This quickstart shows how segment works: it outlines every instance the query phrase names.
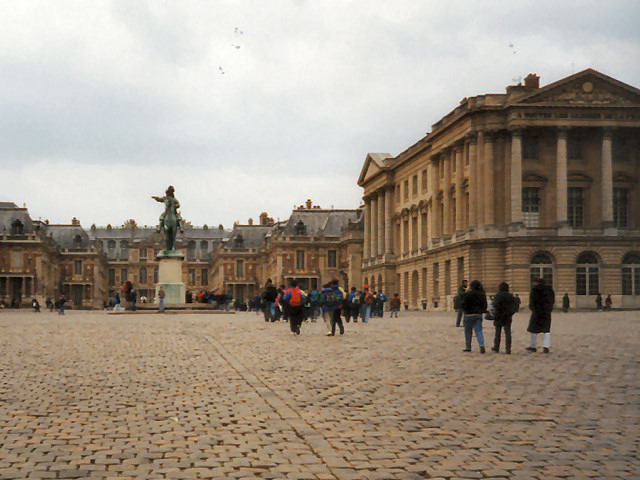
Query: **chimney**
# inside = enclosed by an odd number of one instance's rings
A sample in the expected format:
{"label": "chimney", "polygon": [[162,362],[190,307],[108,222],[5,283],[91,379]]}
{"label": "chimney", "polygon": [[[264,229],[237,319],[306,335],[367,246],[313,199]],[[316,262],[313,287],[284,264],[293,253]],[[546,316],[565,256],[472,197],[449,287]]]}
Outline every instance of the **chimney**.
{"label": "chimney", "polygon": [[248,220],[248,225],[253,225],[253,220],[254,219],[250,218]]}
{"label": "chimney", "polygon": [[307,209],[311,209],[312,207],[312,201],[309,199],[307,199],[306,202],[306,207]]}
{"label": "chimney", "polygon": [[539,88],[539,81],[540,77],[533,73],[530,73],[524,80],[524,84],[525,90],[534,90]]}
{"label": "chimney", "polygon": [[72,225],[77,226],[81,225],[80,224],[80,221],[75,217],[73,217],[71,221]]}

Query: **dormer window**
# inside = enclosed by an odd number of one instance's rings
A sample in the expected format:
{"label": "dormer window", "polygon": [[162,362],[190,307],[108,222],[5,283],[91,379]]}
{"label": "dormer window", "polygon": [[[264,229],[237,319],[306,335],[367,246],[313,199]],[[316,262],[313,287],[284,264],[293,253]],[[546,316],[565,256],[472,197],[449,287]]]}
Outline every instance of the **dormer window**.
{"label": "dormer window", "polygon": [[14,235],[22,235],[24,232],[24,226],[22,222],[18,219],[17,219],[12,223],[11,228],[11,234]]}
{"label": "dormer window", "polygon": [[82,239],[80,235],[78,234],[74,237],[73,242],[73,247],[74,249],[78,249],[82,247]]}
{"label": "dormer window", "polygon": [[242,235],[240,233],[234,240],[234,247],[237,248],[244,248],[244,239]]}
{"label": "dormer window", "polygon": [[306,235],[306,226],[302,220],[299,220],[294,226],[294,231],[296,235]]}

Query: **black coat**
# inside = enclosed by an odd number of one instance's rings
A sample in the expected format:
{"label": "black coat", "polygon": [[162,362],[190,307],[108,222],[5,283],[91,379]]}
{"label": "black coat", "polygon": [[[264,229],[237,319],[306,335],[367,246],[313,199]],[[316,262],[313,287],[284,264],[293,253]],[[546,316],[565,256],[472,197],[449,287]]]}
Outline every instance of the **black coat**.
{"label": "black coat", "polygon": [[536,285],[531,290],[529,306],[532,312],[527,330],[531,333],[546,333],[550,332],[551,320],[551,313],[555,300],[555,294],[552,288],[547,285]]}
{"label": "black coat", "polygon": [[500,291],[494,296],[493,304],[495,315],[494,323],[497,325],[501,325],[509,322],[512,320],[512,316],[518,309],[518,301],[510,292],[504,291]]}
{"label": "black coat", "polygon": [[461,300],[461,306],[465,314],[469,315],[474,314],[482,314],[487,311],[487,304],[485,292],[481,290],[468,290],[463,296]]}

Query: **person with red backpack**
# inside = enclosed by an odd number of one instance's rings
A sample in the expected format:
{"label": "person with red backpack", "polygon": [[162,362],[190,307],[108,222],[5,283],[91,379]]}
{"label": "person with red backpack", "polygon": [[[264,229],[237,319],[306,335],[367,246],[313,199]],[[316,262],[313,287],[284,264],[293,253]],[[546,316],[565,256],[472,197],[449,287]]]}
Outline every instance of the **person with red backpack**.
{"label": "person with red backpack", "polygon": [[290,287],[283,291],[280,301],[283,307],[284,312],[289,319],[291,332],[294,334],[300,335],[301,331],[300,329],[303,319],[305,300],[305,294],[298,286],[297,282],[293,279],[288,282]]}
{"label": "person with red backpack", "polygon": [[360,316],[363,323],[368,323],[370,317],[372,304],[373,304],[374,298],[372,294],[369,291],[368,285],[364,285],[361,295],[362,300],[360,308]]}

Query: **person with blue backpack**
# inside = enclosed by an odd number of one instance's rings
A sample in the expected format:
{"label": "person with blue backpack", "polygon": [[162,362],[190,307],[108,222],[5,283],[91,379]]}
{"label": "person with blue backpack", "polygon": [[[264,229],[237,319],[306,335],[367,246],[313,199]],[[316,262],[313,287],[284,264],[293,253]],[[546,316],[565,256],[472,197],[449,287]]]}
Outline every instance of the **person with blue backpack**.
{"label": "person with blue backpack", "polygon": [[346,312],[345,317],[347,324],[352,318],[355,324],[357,321],[360,305],[360,296],[357,291],[356,287],[351,287],[351,290],[347,297],[348,308]]}
{"label": "person with blue backpack", "polygon": [[312,288],[308,294],[307,300],[309,307],[309,316],[312,322],[316,322],[317,317],[321,314],[320,303],[320,295],[316,288]]}
{"label": "person with blue backpack", "polygon": [[320,293],[321,305],[323,313],[323,317],[327,330],[326,336],[335,336],[335,326],[337,322],[340,329],[340,335],[344,334],[344,327],[340,315],[339,307],[341,306],[343,298],[340,290],[337,285],[325,284]]}

